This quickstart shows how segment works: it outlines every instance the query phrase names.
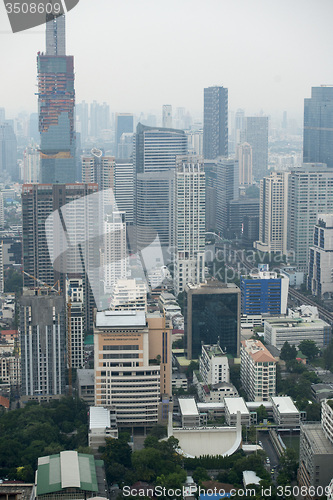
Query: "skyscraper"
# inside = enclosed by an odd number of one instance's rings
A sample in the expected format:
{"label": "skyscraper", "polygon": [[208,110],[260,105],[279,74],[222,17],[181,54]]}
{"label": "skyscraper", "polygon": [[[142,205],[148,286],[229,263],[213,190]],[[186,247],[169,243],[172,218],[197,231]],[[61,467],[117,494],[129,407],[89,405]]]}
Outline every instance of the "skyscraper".
{"label": "skyscraper", "polygon": [[125,218],[125,212],[116,212],[106,215],[104,223],[105,228],[104,235],[105,240],[104,247],[104,290],[106,294],[110,294],[119,279],[126,279],[127,267],[126,227]]}
{"label": "skyscraper", "polygon": [[223,87],[210,87],[204,89],[204,120],[203,143],[203,153],[205,159],[214,159],[220,156],[228,156],[228,89]]}
{"label": "skyscraper", "polygon": [[238,199],[239,195],[239,180],[238,161],[231,158],[225,158],[219,157],[217,164],[217,194],[216,217],[216,225],[217,231],[222,232],[225,236],[228,229],[229,219],[229,205],[232,200]]}
{"label": "skyscraper", "polygon": [[[50,257],[46,238],[45,223],[46,219],[54,212],[69,204],[78,198],[82,198],[83,209],[88,195],[98,191],[97,184],[78,184],[58,184],[24,184],[22,190],[22,199],[23,267],[24,271],[48,285],[52,285],[60,279],[60,287],[65,294],[65,275],[54,269]],[[73,207],[70,228],[78,227],[75,237],[78,241],[82,241],[86,238],[87,228],[96,225],[96,214],[86,210],[88,220],[82,220],[79,212]],[[82,276],[84,280],[85,324],[86,329],[92,329],[94,300],[90,286],[86,276]],[[24,274],[24,286],[35,286],[36,281]],[[87,253],[93,254],[91,247],[94,244],[92,240],[83,251],[85,255]],[[84,255],[86,262],[93,257]],[[76,241],[70,241],[75,247]]]}
{"label": "skyscraper", "polygon": [[126,224],[133,224],[134,220],[134,168],[132,160],[126,160],[116,159],[114,169],[114,193],[117,204],[118,210],[125,212]]}
{"label": "skyscraper", "polygon": [[105,156],[103,151],[94,147],[91,151],[90,155],[86,155],[82,156],[82,183],[97,183],[100,190],[104,190],[109,189],[114,187],[114,174],[115,158],[111,156]]}
{"label": "skyscraper", "polygon": [[333,86],[323,85],[320,87],[312,87],[311,94],[311,98],[304,99],[304,124],[303,147],[303,161],[306,163],[326,163],[328,167],[333,167]]}
{"label": "skyscraper", "polygon": [[165,128],[172,128],[172,106],[170,105],[163,105],[162,112],[162,126]]}
{"label": "skyscraper", "polygon": [[313,233],[318,214],[327,213],[333,213],[333,169],[329,168],[322,164],[303,164],[303,166],[296,169],[291,172],[289,177],[288,208],[288,229],[287,244],[288,250],[294,251],[295,263],[299,270],[306,272],[309,259],[309,248],[313,241]]}
{"label": "skyscraper", "polygon": [[201,351],[201,344],[214,344],[219,343],[222,349],[235,356],[239,355],[240,327],[240,311],[241,304],[240,289],[233,283],[222,283],[217,280],[213,280],[197,285],[188,284],[185,288],[184,302],[185,340],[185,348],[188,359],[197,359]]}
{"label": "skyscraper", "polygon": [[268,172],[268,117],[262,116],[258,117],[245,117],[245,128],[246,142],[249,143],[252,149],[252,172],[255,180],[261,180]]}
{"label": "skyscraper", "polygon": [[255,242],[255,247],[259,250],[269,252],[276,252],[287,253],[287,236],[288,214],[288,184],[289,172],[271,172],[270,176],[264,177],[260,182],[260,205],[259,228],[259,241]]}
{"label": "skyscraper", "polygon": [[48,289],[30,289],[24,291],[20,301],[20,341],[21,363],[21,395],[24,400],[31,399],[41,401],[60,396],[65,393],[66,340],[65,311],[64,298]]}
{"label": "skyscraper", "polygon": [[190,282],[196,284],[204,281],[205,253],[205,177],[203,161],[203,157],[191,156],[177,157],[177,163],[175,173],[174,196],[174,248],[175,252],[174,261],[174,287],[176,295],[183,291],[186,284]]}
{"label": "skyscraper", "polygon": [[61,183],[76,182],[76,169],[75,152],[76,154],[74,112],[75,102],[74,79],[74,65],[73,56],[66,56],[65,45],[65,16],[60,16],[53,19],[46,24],[46,54],[38,53],[37,59],[38,77],[38,100],[41,160],[41,183]]}
{"label": "skyscraper", "polygon": [[137,127],[135,142],[134,160],[136,177],[135,181],[136,187],[136,207],[135,220],[138,227],[138,241],[139,245],[146,244],[147,228],[157,232],[162,245],[172,246],[173,206],[173,189],[174,171],[176,167],[176,155],[187,155],[187,138],[183,130],[148,127],[139,123]]}
{"label": "skyscraper", "polygon": [[13,181],[18,181],[17,152],[17,143],[16,136],[12,127],[9,123],[6,122],[2,124],[0,122],[0,174],[5,173],[11,177]]}
{"label": "skyscraper", "polygon": [[81,135],[81,140],[82,144],[84,144],[88,136],[89,126],[89,116],[88,105],[85,101],[81,101],[83,102],[76,104],[76,114],[77,126],[77,130]]}
{"label": "skyscraper", "polygon": [[239,186],[248,186],[252,184],[252,149],[249,143],[242,143],[237,146],[236,151],[236,158],[238,159],[239,167]]}
{"label": "skyscraper", "polygon": [[133,132],[133,114],[127,113],[117,113],[116,116],[116,124],[115,140],[116,154],[117,158],[119,155],[118,148],[119,148],[120,140],[122,136],[123,133],[132,134]]}
{"label": "skyscraper", "polygon": [[90,106],[90,136],[95,138],[99,138],[102,130],[109,129],[110,127],[110,112],[109,105],[106,103],[100,104],[94,101]]}

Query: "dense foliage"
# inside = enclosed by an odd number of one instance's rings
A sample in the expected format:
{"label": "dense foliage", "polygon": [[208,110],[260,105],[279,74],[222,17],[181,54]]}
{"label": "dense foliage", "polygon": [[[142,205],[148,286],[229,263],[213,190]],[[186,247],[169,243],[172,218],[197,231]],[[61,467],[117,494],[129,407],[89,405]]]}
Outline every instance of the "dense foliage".
{"label": "dense foliage", "polygon": [[73,450],[87,446],[88,417],[86,404],[81,400],[69,398],[62,399],[41,405],[34,403],[28,403],[24,408],[0,413],[0,478],[5,478],[21,480],[32,482],[34,478],[34,470],[37,466],[37,457],[58,453],[64,450]]}

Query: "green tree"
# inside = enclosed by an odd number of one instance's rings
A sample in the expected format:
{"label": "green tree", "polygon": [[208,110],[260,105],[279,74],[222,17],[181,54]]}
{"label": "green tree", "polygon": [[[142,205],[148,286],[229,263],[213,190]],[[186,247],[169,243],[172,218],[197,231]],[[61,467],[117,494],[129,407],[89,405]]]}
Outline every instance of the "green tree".
{"label": "green tree", "polygon": [[316,344],[313,340],[310,340],[306,339],[308,340],[303,340],[299,345],[299,349],[309,360],[313,360],[318,354],[319,350]]}
{"label": "green tree", "polygon": [[296,347],[294,345],[292,346],[286,341],[283,345],[281,349],[280,358],[285,361],[296,359],[297,351]]}
{"label": "green tree", "polygon": [[193,473],[192,476],[195,482],[198,483],[202,484],[203,480],[204,481],[210,480],[210,476],[208,474],[206,469],[202,467],[197,467]]}
{"label": "green tree", "polygon": [[259,422],[263,422],[263,420],[268,418],[268,416],[266,408],[262,405],[261,404],[257,410],[257,421]]}

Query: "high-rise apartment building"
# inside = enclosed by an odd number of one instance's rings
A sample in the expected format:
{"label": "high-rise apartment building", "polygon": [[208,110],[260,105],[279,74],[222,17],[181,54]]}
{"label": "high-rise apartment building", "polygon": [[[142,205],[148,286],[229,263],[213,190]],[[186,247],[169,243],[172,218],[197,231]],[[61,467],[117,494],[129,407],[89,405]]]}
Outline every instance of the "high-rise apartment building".
{"label": "high-rise apartment building", "polygon": [[184,319],[185,349],[188,359],[198,359],[201,349],[201,344],[220,344],[222,349],[228,354],[239,355],[240,326],[240,308],[241,304],[240,289],[233,283],[222,283],[216,280],[212,280],[198,285],[187,284],[185,287],[184,306]]}
{"label": "high-rise apartment building", "polygon": [[76,104],[76,131],[80,133],[81,135],[81,143],[84,144],[88,136],[89,128],[89,114],[88,105],[89,104],[84,101],[80,103]]}
{"label": "high-rise apartment building", "polygon": [[100,138],[102,131],[110,128],[110,112],[109,105],[106,103],[100,104],[94,101],[90,105],[90,136],[96,138]]}
{"label": "high-rise apartment building", "polygon": [[318,214],[317,224],[314,227],[313,243],[309,252],[308,277],[308,289],[315,295],[321,296],[326,299],[333,296],[333,214]]}
{"label": "high-rise apartment building", "polygon": [[59,16],[46,23],[46,54],[39,53],[37,57],[38,79],[38,98],[41,164],[41,174],[40,183],[63,183],[76,182],[76,167],[75,114],[74,65],[73,56],[66,56],[65,45],[65,16]]}
{"label": "high-rise apartment building", "polygon": [[162,127],[167,128],[172,128],[172,106],[170,105],[163,105],[162,110]]}
{"label": "high-rise apartment building", "polygon": [[23,157],[23,172],[22,179],[24,183],[35,183],[39,182],[40,176],[40,153],[36,146],[29,146],[24,150]]}
{"label": "high-rise apartment building", "polygon": [[276,390],[276,365],[277,363],[275,359],[264,345],[258,340],[249,339],[247,340],[241,341],[241,349],[240,353],[241,359],[241,370],[240,374],[241,378],[241,383],[247,394],[250,401],[269,401],[271,396],[275,396]]}
{"label": "high-rise apartment building", "polygon": [[311,92],[311,98],[304,99],[304,123],[303,146],[303,161],[306,163],[325,163],[329,167],[333,167],[333,85],[323,85],[319,87],[312,87]]}
{"label": "high-rise apartment building", "polygon": [[238,161],[239,167],[239,186],[247,186],[251,185],[253,181],[252,176],[252,149],[249,143],[242,143],[237,146],[236,151],[236,157]]}
{"label": "high-rise apartment building", "polygon": [[114,167],[114,194],[119,212],[120,211],[125,212],[126,223],[132,225],[134,221],[134,168],[133,161],[127,159],[127,160],[116,159]]}
{"label": "high-rise apartment building", "polygon": [[204,89],[204,119],[203,142],[203,153],[205,159],[214,159],[220,156],[228,156],[228,89],[223,87],[215,86],[217,87],[209,87]]}
{"label": "high-rise apartment building", "polygon": [[176,295],[183,291],[186,284],[190,282],[196,284],[204,281],[205,255],[205,177],[203,161],[203,157],[191,156],[177,157],[177,163],[175,172],[174,195],[174,286]]}
{"label": "high-rise apartment building", "polygon": [[276,252],[287,253],[287,238],[288,216],[288,186],[289,172],[273,172],[268,176],[263,178],[260,182],[260,204],[259,227],[259,241],[255,242],[255,247],[259,250],[271,253]]}
{"label": "high-rise apartment building", "polygon": [[0,228],[3,229],[5,224],[5,220],[4,205],[4,201],[3,196],[0,190]]}
{"label": "high-rise apartment building", "polygon": [[115,138],[116,156],[119,157],[119,147],[121,140],[122,134],[132,134],[134,125],[133,120],[133,114],[127,113],[117,113],[115,119],[116,123],[115,124]]}
{"label": "high-rise apartment building", "polygon": [[[61,288],[65,294],[65,275],[54,269],[50,258],[45,228],[45,220],[55,211],[64,210],[64,206],[82,197],[82,209],[87,202],[87,196],[98,191],[98,184],[78,184],[24,184],[22,190],[22,222],[23,244],[23,268],[25,272],[51,286],[59,280]],[[71,204],[72,210],[70,216],[72,221],[66,221],[70,228],[78,228],[71,236],[73,247],[80,241],[86,241],[87,229],[96,226],[96,214],[92,211],[84,210],[83,215]],[[87,278],[84,282],[85,318],[85,328],[92,328],[94,300]],[[95,243],[92,241],[82,250],[87,263],[91,258],[89,253],[93,254],[92,247]],[[35,280],[24,274],[24,286],[35,286]]]}
{"label": "high-rise apartment building", "polygon": [[103,257],[104,279],[104,291],[107,295],[111,293],[118,280],[126,278],[127,272],[127,258],[128,260],[126,241],[126,231],[125,212],[115,212],[115,211],[105,216],[104,227],[104,252]]}
{"label": "high-rise apartment building", "polygon": [[216,225],[217,231],[221,232],[225,237],[228,230],[230,203],[231,201],[239,198],[239,180],[238,161],[234,159],[218,157],[216,172],[217,173],[216,184],[217,188],[216,203]]}
{"label": "high-rise apartment building", "polygon": [[105,156],[103,151],[94,147],[91,151],[90,155],[86,155],[82,156],[82,183],[97,183],[100,191],[115,187],[114,186],[114,176],[115,158],[111,156]]}
{"label": "high-rise apartment building", "polygon": [[327,168],[322,164],[303,164],[303,166],[291,172],[289,178],[288,211],[288,235],[287,246],[289,251],[293,251],[296,266],[298,270],[306,272],[309,260],[309,248],[312,244],[314,227],[317,221],[318,214],[325,213],[333,213],[333,169]]}
{"label": "high-rise apartment building", "polygon": [[19,180],[18,174],[17,159],[17,140],[13,128],[8,122],[0,123],[0,173],[6,173],[11,177],[14,182]]}
{"label": "high-rise apartment building", "polygon": [[268,117],[262,116],[258,117],[245,117],[245,132],[246,142],[252,147],[252,172],[254,180],[258,181],[268,174]]}
{"label": "high-rise apartment building", "polygon": [[162,314],[146,315],[144,311],[105,311],[97,312],[94,333],[95,406],[115,406],[118,426],[137,427],[147,427],[158,424],[159,419],[159,408],[161,404],[161,396],[170,397],[171,393],[171,331]]}
{"label": "high-rise apartment building", "polygon": [[202,345],[201,355],[199,359],[199,370],[204,384],[208,385],[219,384],[223,382],[229,383],[230,379],[228,358],[227,357],[221,348],[219,344],[211,345],[206,345]]}
{"label": "high-rise apartment building", "polygon": [[4,291],[4,261],[3,263],[4,259],[3,250],[4,250],[3,246],[3,242],[1,240],[0,245],[0,293],[3,293]]}
{"label": "high-rise apartment building", "polygon": [[52,398],[58,398],[65,393],[66,340],[66,331],[65,320],[66,316],[64,298],[60,295],[46,288],[24,290],[20,302],[20,341],[21,363],[21,396],[24,401],[29,400],[47,401]]}
{"label": "high-rise apartment building", "polygon": [[80,277],[66,276],[66,288],[67,326],[67,345],[68,365],[76,369],[84,367],[84,328],[85,324],[84,305],[84,280]]}

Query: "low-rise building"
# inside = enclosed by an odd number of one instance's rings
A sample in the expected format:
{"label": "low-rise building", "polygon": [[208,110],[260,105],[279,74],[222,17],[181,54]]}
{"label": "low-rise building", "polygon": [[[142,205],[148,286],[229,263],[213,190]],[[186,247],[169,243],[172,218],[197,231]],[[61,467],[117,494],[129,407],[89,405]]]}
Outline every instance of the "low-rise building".
{"label": "low-rise building", "polygon": [[186,391],[188,388],[188,380],[185,374],[186,373],[184,373],[177,371],[172,373],[172,388],[175,389],[182,389]]}
{"label": "low-rise building", "polygon": [[333,397],[333,384],[329,384],[320,383],[316,384],[312,384],[311,387],[311,391],[313,396],[315,400],[319,403],[325,399],[329,399]]}
{"label": "low-rise building", "polygon": [[249,427],[251,422],[250,413],[247,407],[243,398],[241,397],[231,398],[224,398],[225,412],[226,423],[230,426],[236,425],[237,419],[237,413],[240,412],[241,418],[241,425],[243,426]]}
{"label": "low-rise building", "polygon": [[277,424],[279,429],[299,429],[300,425],[300,414],[292,400],[289,396],[284,397],[271,397],[273,408],[273,416],[274,420]]}
{"label": "low-rise building", "polygon": [[271,396],[275,396],[276,386],[276,360],[259,340],[248,339],[241,342],[241,382],[243,387],[247,394],[249,399],[253,401],[268,401]]}
{"label": "low-rise building", "polygon": [[40,500],[75,499],[97,497],[108,498],[107,487],[105,477],[104,462],[100,460],[95,460],[93,455],[84,454],[73,451],[64,451],[55,455],[45,456],[38,458],[38,468],[36,474],[36,498]]}
{"label": "low-rise building", "polygon": [[84,400],[89,406],[93,406],[95,401],[94,378],[94,369],[77,369],[77,375],[76,384],[79,398]]}
{"label": "low-rise building", "polygon": [[200,418],[196,403],[194,398],[180,398],[178,399],[180,409],[182,425],[183,428],[196,427],[200,427]]}
{"label": "low-rise building", "polygon": [[94,406],[89,408],[89,423],[88,444],[91,449],[96,453],[100,447],[105,446],[105,439],[108,438],[118,439],[118,430],[116,418],[116,414],[114,408],[96,407]]}
{"label": "low-rise building", "polygon": [[265,319],[264,324],[264,336],[265,342],[271,344],[280,350],[286,341],[290,344],[297,346],[304,340],[313,340],[316,344],[318,348],[322,348],[328,345],[331,337],[331,329],[330,325],[318,317],[318,312],[316,307],[312,308],[309,306],[302,306],[294,311],[288,309],[288,316],[282,317],[274,317]]}

